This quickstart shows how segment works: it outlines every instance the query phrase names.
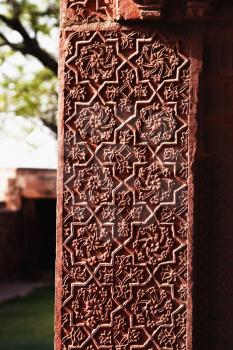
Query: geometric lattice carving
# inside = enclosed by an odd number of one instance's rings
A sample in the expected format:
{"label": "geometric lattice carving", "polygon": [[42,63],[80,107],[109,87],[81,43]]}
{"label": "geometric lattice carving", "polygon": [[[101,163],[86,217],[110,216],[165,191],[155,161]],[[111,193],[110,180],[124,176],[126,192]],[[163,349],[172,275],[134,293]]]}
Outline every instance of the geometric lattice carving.
{"label": "geometric lattice carving", "polygon": [[[91,24],[85,27],[69,27],[64,32],[64,46],[65,50],[61,73],[64,78],[64,89],[61,95],[62,111],[63,158],[60,165],[63,181],[60,187],[60,223],[62,228],[58,240],[58,259],[62,259],[62,267],[58,260],[58,275],[62,280],[58,294],[57,316],[58,320],[57,344],[59,349],[142,349],[187,349],[187,306],[191,291],[188,282],[188,264],[189,210],[188,197],[191,190],[190,177],[189,137],[194,138],[189,129],[190,108],[191,58],[188,46],[177,38],[169,39],[156,30],[144,30],[122,28],[117,25],[107,28]],[[75,13],[85,17],[76,2],[69,1],[69,16]],[[109,0],[102,9],[108,15]]]}

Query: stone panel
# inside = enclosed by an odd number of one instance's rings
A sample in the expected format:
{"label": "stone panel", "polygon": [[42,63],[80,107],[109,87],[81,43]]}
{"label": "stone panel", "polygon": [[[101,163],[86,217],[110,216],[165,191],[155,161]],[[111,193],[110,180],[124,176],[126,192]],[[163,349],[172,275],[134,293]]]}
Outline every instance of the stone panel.
{"label": "stone panel", "polygon": [[192,224],[193,198],[192,168],[195,144],[197,88],[200,66],[199,45],[190,32],[187,36],[172,32],[163,33],[159,28],[145,27],[124,27],[114,23],[105,25],[95,24],[75,25],[67,24],[62,33],[60,71],[61,82],[59,135],[60,141],[60,157],[58,189],[58,213],[56,303],[56,349],[64,349],[149,349],[190,349],[192,341]]}

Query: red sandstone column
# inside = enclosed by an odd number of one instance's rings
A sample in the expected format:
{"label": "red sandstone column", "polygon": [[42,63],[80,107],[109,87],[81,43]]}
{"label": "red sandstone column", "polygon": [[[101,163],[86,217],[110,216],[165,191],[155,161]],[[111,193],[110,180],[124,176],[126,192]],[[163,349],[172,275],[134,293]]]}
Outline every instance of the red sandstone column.
{"label": "red sandstone column", "polygon": [[196,39],[190,31],[185,32],[177,27],[141,21],[140,26],[136,26],[127,21],[120,25],[112,19],[123,19],[127,1],[118,2],[123,6],[124,11],[110,1],[64,1],[62,6],[60,69],[59,165],[58,178],[58,218],[56,284],[56,350],[80,349],[87,350],[107,349],[120,350],[137,349],[154,350],[163,349],[190,350],[192,345],[192,245],[193,207],[193,182],[192,167],[195,149],[196,111],[198,75],[200,68],[199,48]]}

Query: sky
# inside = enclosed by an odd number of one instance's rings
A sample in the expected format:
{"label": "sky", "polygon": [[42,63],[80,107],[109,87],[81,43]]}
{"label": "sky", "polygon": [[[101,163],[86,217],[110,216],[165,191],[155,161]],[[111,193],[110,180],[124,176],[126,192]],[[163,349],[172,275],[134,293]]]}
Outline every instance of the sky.
{"label": "sky", "polygon": [[6,114],[1,116],[0,135],[0,168],[16,168],[20,167],[39,168],[56,168],[57,164],[57,142],[54,136],[49,129],[44,126],[41,121],[33,118],[24,118],[19,116],[15,116],[11,114]]}

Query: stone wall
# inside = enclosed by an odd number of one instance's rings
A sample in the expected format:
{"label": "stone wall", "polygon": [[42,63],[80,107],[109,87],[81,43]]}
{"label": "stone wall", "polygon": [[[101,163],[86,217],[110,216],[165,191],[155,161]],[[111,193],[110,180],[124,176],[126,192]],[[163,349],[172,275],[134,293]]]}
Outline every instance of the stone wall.
{"label": "stone wall", "polygon": [[56,170],[46,169],[0,169],[1,188],[0,199],[1,204],[0,213],[0,279],[29,278],[35,279],[40,277],[40,273],[53,268],[55,257],[55,221],[56,215],[55,211],[56,203]]}
{"label": "stone wall", "polygon": [[23,241],[22,236],[23,232],[22,227],[22,212],[18,211],[13,211],[6,209],[1,208],[0,211],[0,279],[12,279],[18,277],[22,275],[22,265],[24,256],[23,251]]}
{"label": "stone wall", "polygon": [[[158,0],[80,1],[62,0],[62,15],[61,69],[60,168],[59,173],[60,193],[58,249],[60,262],[57,268],[57,334],[56,343],[57,349],[72,347],[97,349],[103,344],[116,349],[118,339],[114,339],[114,315],[105,330],[101,333],[101,321],[95,329],[96,318],[90,323],[78,309],[78,302],[83,303],[81,295],[85,297],[86,290],[82,286],[86,278],[98,280],[98,273],[89,267],[85,252],[81,252],[81,265],[87,266],[87,272],[73,268],[79,265],[75,254],[81,233],[77,228],[80,224],[89,230],[78,197],[80,182],[74,182],[79,173],[78,167],[89,167],[89,158],[98,158],[103,141],[117,143],[117,139],[105,140],[102,131],[96,138],[90,130],[93,124],[87,127],[92,115],[101,110],[100,105],[91,106],[94,91],[105,107],[108,103],[114,111],[108,115],[110,121],[112,115],[122,122],[122,116],[120,95],[127,79],[123,79],[118,75],[125,66],[125,62],[118,66],[118,58],[124,61],[128,51],[127,63],[132,68],[143,68],[143,55],[154,58],[148,48],[142,48],[144,39],[149,37],[139,38],[140,44],[134,46],[137,30],[130,32],[135,24],[140,24],[140,35],[146,32],[146,27],[150,25],[172,33],[185,31],[191,43],[190,30],[199,36],[199,43],[203,50],[203,71],[198,89],[199,99],[197,118],[198,123],[196,160],[195,175],[195,220],[193,240],[193,273],[189,275],[193,282],[193,323],[191,319],[192,310],[189,304],[188,317],[192,324],[193,338],[187,330],[169,329],[160,324],[161,333],[155,330],[150,342],[144,342],[143,348],[148,349],[228,350],[233,349],[233,305],[232,301],[233,279],[233,200],[232,188],[233,178],[233,100],[232,96],[233,58],[233,28],[232,24],[233,8],[233,1],[221,0],[184,0],[180,1]],[[88,145],[87,160],[86,166],[78,145],[82,141],[81,151]],[[162,54],[153,61],[153,67],[165,62]],[[120,315],[121,319],[128,317],[131,303],[125,300],[127,315]],[[114,288],[117,284],[115,278],[110,293],[114,301]],[[175,100],[178,94],[173,85],[170,90]],[[109,54],[100,55],[109,43]],[[95,214],[101,223],[100,211],[96,210]],[[115,56],[111,62],[106,61],[111,56],[113,51]],[[83,337],[79,344],[75,334]],[[111,261],[111,267],[114,274],[116,267]],[[128,339],[126,322],[125,337],[127,343]],[[116,50],[111,40],[118,43]],[[110,221],[117,224],[116,216]],[[140,59],[132,61],[136,56],[140,54]],[[112,28],[116,28],[115,33],[110,34]],[[106,277],[108,267],[102,275]],[[101,35],[105,29],[109,33]],[[129,126],[133,131],[133,121]],[[115,157],[107,166],[115,162]],[[144,310],[149,309],[149,301]],[[64,321],[61,328],[61,315]],[[177,330],[180,338],[174,335]],[[130,35],[126,34],[125,29],[129,30]],[[113,125],[108,123],[109,131]],[[120,309],[119,297],[116,299]],[[65,188],[63,203],[62,192]],[[137,55],[133,50],[137,46]],[[112,71],[106,72],[107,66]],[[161,244],[154,249],[161,249]],[[184,335],[189,342],[184,342]],[[171,277],[170,283],[175,287]],[[144,121],[148,118],[145,112]],[[62,302],[65,312],[62,313]],[[102,108],[102,116],[106,109]],[[146,321],[143,317],[141,325]],[[85,331],[81,328],[85,323]],[[92,265],[100,262],[95,260]],[[104,162],[104,156],[99,159]],[[105,152],[106,159],[109,152]],[[98,286],[94,290],[98,293]],[[61,288],[62,277],[64,282]],[[162,78],[162,84],[166,85]]]}
{"label": "stone wall", "polygon": [[[135,1],[103,2],[87,1],[83,3],[63,0],[62,6],[61,60],[60,65],[60,119],[59,124],[60,146],[57,260],[56,349],[81,348],[100,349],[105,346],[112,349],[124,348],[167,349],[190,349],[192,342],[192,246],[193,220],[193,174],[192,170],[195,148],[196,115],[198,78],[201,69],[200,38],[191,31],[175,25],[168,27],[151,22],[131,23],[123,12],[121,18],[127,23],[117,23],[114,12],[121,13],[119,6],[129,4],[128,11],[133,11],[131,5]],[[155,9],[153,15],[160,13]]]}

